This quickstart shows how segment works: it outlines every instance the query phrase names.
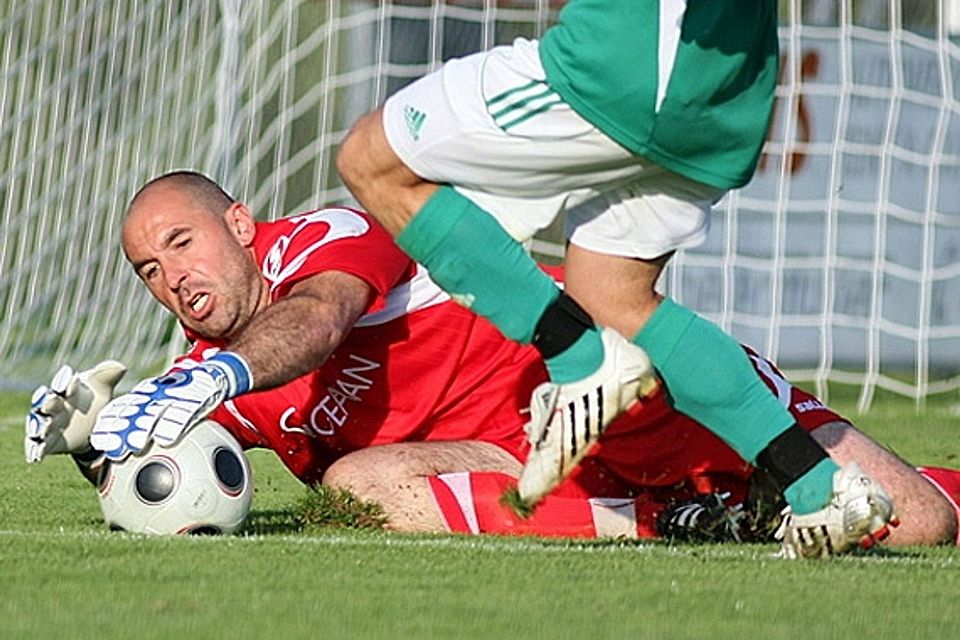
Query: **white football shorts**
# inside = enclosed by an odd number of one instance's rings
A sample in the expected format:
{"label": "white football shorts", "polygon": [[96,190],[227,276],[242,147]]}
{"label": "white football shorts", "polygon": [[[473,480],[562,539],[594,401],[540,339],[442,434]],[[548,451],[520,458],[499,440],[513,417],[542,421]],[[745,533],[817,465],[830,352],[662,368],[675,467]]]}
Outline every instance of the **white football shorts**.
{"label": "white football shorts", "polygon": [[428,181],[450,184],[491,214],[516,240],[524,242],[566,210],[566,237],[581,247],[601,253],[648,259],[701,243],[706,235],[710,206],[722,196],[723,191],[685,178],[626,150],[581,117],[546,85],[535,41],[519,39],[512,44],[447,62],[443,67],[399,90],[384,103],[383,122],[389,146],[411,170]]}

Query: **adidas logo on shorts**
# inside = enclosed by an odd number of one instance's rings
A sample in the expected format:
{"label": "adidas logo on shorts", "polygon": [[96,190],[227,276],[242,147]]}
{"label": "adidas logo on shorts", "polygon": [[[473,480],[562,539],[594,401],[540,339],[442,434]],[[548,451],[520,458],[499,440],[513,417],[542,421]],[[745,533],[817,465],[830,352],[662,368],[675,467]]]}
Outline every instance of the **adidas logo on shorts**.
{"label": "adidas logo on shorts", "polygon": [[411,136],[414,140],[418,140],[419,138],[422,127],[426,118],[426,114],[407,104],[403,109],[404,118],[409,132]]}

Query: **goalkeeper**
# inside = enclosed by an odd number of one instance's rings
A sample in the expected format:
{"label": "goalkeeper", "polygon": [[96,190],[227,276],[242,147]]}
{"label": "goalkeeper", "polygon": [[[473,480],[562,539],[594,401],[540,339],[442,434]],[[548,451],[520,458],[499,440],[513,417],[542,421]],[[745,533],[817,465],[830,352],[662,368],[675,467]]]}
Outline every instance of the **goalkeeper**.
{"label": "goalkeeper", "polygon": [[[543,358],[551,381],[532,394],[529,430],[535,439],[519,482],[520,497],[533,504],[570,472],[612,419],[655,391],[654,367],[677,409],[699,421],[747,460],[765,470],[789,502],[788,536],[827,525],[836,503],[859,515],[849,524],[866,537],[886,524],[890,511],[860,490],[875,484],[858,469],[841,469],[756,379],[739,346],[715,326],[654,291],[657,279],[674,250],[703,241],[710,207],[728,190],[746,185],[754,171],[770,117],[778,68],[777,3],[772,0],[720,0],[702,1],[570,0],[540,42],[525,40],[453,61],[392,95],[381,109],[360,119],[346,139],[336,162],[340,173],[361,204],[393,233],[403,250],[427,268],[437,283],[457,300],[494,323],[510,339],[535,346]],[[566,287],[563,293],[525,254],[520,244],[565,210],[567,215]]]}
{"label": "goalkeeper", "polygon": [[[152,181],[134,197],[122,231],[125,254],[153,295],[177,317],[193,346],[167,374],[141,382],[108,404],[123,367],[109,362],[77,375],[66,369],[35,395],[25,438],[27,460],[35,462],[52,453],[70,452],[89,473],[104,453],[115,460],[136,453],[152,442],[168,446],[207,414],[227,428],[247,447],[270,447],[303,482],[346,486],[384,503],[395,527],[407,530],[440,530],[454,518],[449,499],[439,510],[416,500],[442,500],[456,473],[468,473],[467,481],[501,489],[516,478],[528,447],[522,428],[522,398],[546,376],[536,351],[505,340],[491,325],[455,304],[362,212],[341,208],[323,209],[267,223],[255,222],[250,211],[201,174],[178,171]],[[706,492],[741,490],[751,470],[744,461],[669,406],[661,392],[650,399],[639,416],[622,418],[572,479],[546,500],[529,525],[519,522],[513,529],[570,532],[590,497],[628,499],[645,494],[660,504]],[[893,542],[917,544],[952,539],[956,527],[950,506],[911,469],[851,428],[827,443],[841,461],[856,460],[890,487],[906,522],[893,535]],[[796,414],[804,429],[833,433],[842,421],[801,394],[793,399],[771,365],[753,355],[759,371]],[[821,543],[802,545],[786,537],[785,545],[799,555],[819,555],[825,548]],[[838,552],[859,541],[837,532],[829,547]],[[639,535],[652,531],[641,517],[634,528]],[[489,499],[485,504],[505,518],[508,512]],[[501,531],[485,517],[486,531]]]}

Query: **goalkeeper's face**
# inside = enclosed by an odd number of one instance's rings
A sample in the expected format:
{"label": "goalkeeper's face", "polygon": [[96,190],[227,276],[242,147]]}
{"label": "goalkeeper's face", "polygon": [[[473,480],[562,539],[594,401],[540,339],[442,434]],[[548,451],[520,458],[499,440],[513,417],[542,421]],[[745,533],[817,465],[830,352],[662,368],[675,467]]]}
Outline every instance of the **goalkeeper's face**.
{"label": "goalkeeper's face", "polygon": [[243,329],[257,311],[267,304],[268,292],[255,261],[251,247],[254,234],[254,222],[248,208],[237,202],[222,213],[208,212],[182,194],[165,188],[161,193],[140,199],[127,215],[122,232],[123,249],[138,275],[158,301],[175,314],[186,328],[206,339],[230,339]]}

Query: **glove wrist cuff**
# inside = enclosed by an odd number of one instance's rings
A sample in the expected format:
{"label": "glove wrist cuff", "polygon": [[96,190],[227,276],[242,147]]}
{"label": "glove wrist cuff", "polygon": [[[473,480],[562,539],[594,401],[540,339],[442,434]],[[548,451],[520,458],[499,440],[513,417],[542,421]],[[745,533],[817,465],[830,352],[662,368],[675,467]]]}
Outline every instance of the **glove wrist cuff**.
{"label": "glove wrist cuff", "polygon": [[253,384],[253,377],[249,365],[240,355],[227,351],[221,351],[203,362],[225,373],[227,384],[226,392],[229,399],[252,390]]}

